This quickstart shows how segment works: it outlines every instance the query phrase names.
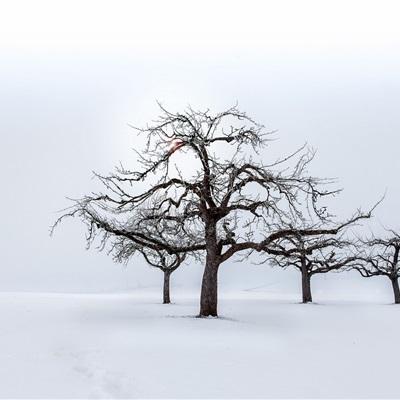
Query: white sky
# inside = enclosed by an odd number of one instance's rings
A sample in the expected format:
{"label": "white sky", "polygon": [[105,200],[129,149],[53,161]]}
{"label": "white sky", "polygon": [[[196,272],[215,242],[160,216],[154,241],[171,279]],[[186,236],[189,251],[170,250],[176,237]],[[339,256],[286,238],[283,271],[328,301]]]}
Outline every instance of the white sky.
{"label": "white sky", "polygon": [[128,45],[143,47],[154,46],[183,47],[199,45],[212,49],[221,45],[231,47],[244,46],[248,48],[264,45],[283,47],[304,46],[320,47],[335,46],[353,48],[398,45],[400,28],[398,23],[399,1],[350,1],[322,1],[318,0],[288,1],[236,1],[232,0],[206,1],[103,1],[74,0],[68,1],[1,1],[0,32],[0,45],[9,48],[37,46],[43,48],[64,48],[102,51],[106,48],[124,48]]}
{"label": "white sky", "polygon": [[[130,147],[138,145],[126,123],[140,125],[157,115],[156,98],[175,111],[187,105],[219,111],[238,101],[241,108],[272,129],[278,129],[280,139],[271,150],[271,158],[294,149],[306,141],[319,150],[312,172],[317,175],[339,177],[339,185],[346,189],[337,201],[337,213],[350,213],[358,206],[369,207],[387,189],[387,198],[377,214],[377,222],[399,229],[398,200],[400,193],[399,171],[400,31],[398,1],[273,1],[17,1],[0,1],[0,165],[3,179],[0,203],[6,228],[0,234],[0,290],[120,290],[142,284],[159,283],[160,275],[141,264],[122,269],[104,255],[84,251],[83,232],[78,221],[63,226],[52,240],[47,237],[48,229],[58,210],[66,206],[65,196],[76,197],[92,189],[91,170],[106,172],[119,160],[134,162]],[[283,286],[298,283],[297,273],[245,270],[240,266],[223,266],[221,282],[253,284],[278,280]],[[182,270],[176,279],[179,283],[198,285],[201,268],[194,273]]]}

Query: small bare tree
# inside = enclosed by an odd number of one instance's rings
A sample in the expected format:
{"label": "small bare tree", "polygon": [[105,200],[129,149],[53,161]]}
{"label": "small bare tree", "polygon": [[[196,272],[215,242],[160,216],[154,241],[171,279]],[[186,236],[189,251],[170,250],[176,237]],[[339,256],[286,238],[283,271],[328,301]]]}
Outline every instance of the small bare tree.
{"label": "small bare tree", "polygon": [[[89,245],[100,235],[103,245],[117,237],[126,238],[142,248],[175,256],[181,255],[204,260],[205,264],[200,297],[200,317],[217,316],[218,271],[222,264],[239,253],[253,251],[279,252],[272,244],[283,237],[301,235],[305,237],[321,233],[319,229],[299,229],[288,225],[295,215],[297,221],[305,221],[304,211],[321,221],[329,219],[326,208],[319,205],[319,199],[339,191],[323,189],[329,181],[311,176],[306,171],[315,154],[303,147],[292,154],[271,162],[265,162],[258,156],[258,151],[268,143],[269,133],[264,133],[264,127],[235,107],[214,115],[190,108],[182,113],[171,113],[161,106],[161,117],[138,132],[146,138],[145,150],[137,155],[143,169],[132,171],[121,166],[108,176],[96,175],[104,187],[105,192],[93,193],[74,201],[72,208],[61,217],[56,224],[66,217],[77,217],[87,224],[88,230],[87,240]],[[171,166],[169,162],[177,151],[191,158],[194,171]],[[148,184],[148,189],[140,191],[138,183],[144,181]],[[335,227],[324,232],[328,234],[337,232]],[[355,219],[368,217],[360,213]],[[160,233],[155,227],[166,229]]]}
{"label": "small bare tree", "polygon": [[[292,267],[296,268],[301,274],[302,284],[302,303],[312,302],[311,281],[312,276],[333,271],[340,271],[350,264],[356,261],[358,257],[348,254],[347,248],[353,245],[353,241],[348,239],[344,239],[342,234],[338,237],[331,233],[330,235],[324,234],[313,236],[303,236],[300,231],[298,234],[280,239],[275,245],[280,250],[279,254],[272,256],[268,256],[264,262],[268,262],[272,265],[278,266],[283,268]],[[336,232],[338,233],[355,222],[350,219],[347,223],[339,225]]]}
{"label": "small bare tree", "polygon": [[360,246],[361,250],[358,254],[358,261],[352,265],[351,269],[356,270],[364,277],[385,276],[390,279],[393,290],[395,304],[400,304],[400,292],[398,279],[400,275],[400,264],[399,260],[400,246],[400,235],[396,232],[392,230],[388,230],[389,234],[387,238],[379,238],[375,237],[365,240],[360,240]]}
{"label": "small bare tree", "polygon": [[163,273],[163,304],[168,304],[171,302],[170,297],[170,278],[172,273],[184,262],[186,255],[178,253],[170,255],[165,250],[151,249],[147,247],[139,245],[133,241],[124,237],[114,237],[112,247],[111,245],[111,250],[114,254],[114,260],[119,262],[128,263],[132,256],[137,253],[141,254],[144,258],[147,264],[162,271]]}
{"label": "small bare tree", "polygon": [[158,250],[152,251],[146,248],[144,248],[139,250],[142,254],[145,259],[150,266],[160,269],[164,273],[163,288],[163,304],[168,304],[171,302],[170,297],[170,276],[182,263],[184,261],[185,255],[178,254],[170,255],[167,252]]}
{"label": "small bare tree", "polygon": [[[102,229],[100,237],[100,242],[97,248],[101,251],[105,249],[108,243],[108,254],[113,256],[114,261],[121,263],[127,264],[135,254],[141,254],[149,266],[159,269],[163,272],[163,304],[170,304],[170,278],[172,273],[184,263],[187,253],[176,253],[170,254],[161,246],[150,246],[139,240],[134,240],[127,235],[116,231],[111,232],[109,225],[102,227],[104,222],[95,210],[87,208],[81,216],[88,228],[87,247],[91,246],[92,242],[95,237],[94,232],[95,229]],[[173,223],[166,218],[160,220],[152,218],[152,214],[148,214],[148,210],[156,208],[157,204],[150,204],[149,200],[147,207],[143,207],[138,211],[134,221],[129,219],[122,224],[127,231],[133,231],[142,236],[153,238],[161,243],[178,246],[185,242],[185,238],[181,238],[182,234],[187,235],[180,229],[179,225]],[[115,225],[120,224],[114,219],[112,223]],[[76,212],[75,208],[72,213]]]}

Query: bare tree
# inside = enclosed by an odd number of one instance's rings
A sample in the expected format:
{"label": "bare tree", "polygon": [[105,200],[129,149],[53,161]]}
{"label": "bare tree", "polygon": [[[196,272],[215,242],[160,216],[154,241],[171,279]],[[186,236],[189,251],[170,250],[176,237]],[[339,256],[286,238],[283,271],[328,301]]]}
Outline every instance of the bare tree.
{"label": "bare tree", "polygon": [[171,302],[170,297],[170,276],[182,263],[184,261],[185,255],[175,254],[170,256],[167,252],[158,250],[154,251],[150,251],[146,248],[140,249],[140,251],[146,260],[148,264],[163,271],[164,276],[163,285],[163,303],[168,304]]}
{"label": "bare tree", "polygon": [[[178,253],[170,254],[160,246],[155,246],[151,247],[132,239],[126,235],[120,234],[104,229],[98,248],[99,250],[103,250],[108,243],[108,254],[113,256],[114,261],[121,263],[127,264],[135,254],[141,254],[149,266],[159,269],[163,272],[163,304],[170,304],[170,278],[172,273],[184,262],[187,255],[186,253]],[[185,239],[181,237],[183,233],[178,224],[172,224],[166,219],[161,220],[152,218],[149,214],[147,208],[143,207],[136,213],[136,221],[128,220],[123,223],[125,230],[140,232],[141,235],[155,238],[159,241],[171,244],[180,245]],[[94,210],[90,211],[86,210],[86,214],[82,215],[84,220],[88,226],[89,234],[87,238],[89,248],[95,233],[90,230],[101,227],[100,216],[97,215]],[[154,209],[158,204],[152,204],[149,209]],[[117,221],[113,221],[115,226]]]}
{"label": "bare tree", "polygon": [[[357,256],[349,255],[348,247],[353,246],[353,241],[349,239],[344,239],[342,233],[339,237],[324,234],[313,236],[304,236],[300,233],[296,235],[280,239],[275,245],[281,252],[280,254],[267,257],[264,261],[283,268],[292,267],[296,268],[301,274],[302,282],[302,303],[312,302],[311,281],[312,276],[333,271],[337,272],[342,270],[347,266],[357,260]],[[338,229],[339,234],[345,227],[343,226]]]}
{"label": "bare tree", "polygon": [[170,255],[165,250],[153,249],[139,245],[133,241],[122,236],[123,237],[112,237],[112,243],[110,252],[113,252],[114,260],[118,262],[128,263],[132,256],[137,253],[141,254],[144,258],[147,264],[162,271],[163,273],[163,304],[168,304],[171,302],[170,297],[170,278],[172,273],[184,262],[186,255],[178,253]]}
{"label": "bare tree", "polygon": [[[322,188],[330,181],[309,176],[306,169],[315,154],[303,147],[290,155],[269,163],[263,161],[257,156],[260,149],[267,145],[270,133],[264,133],[264,127],[234,107],[215,115],[190,108],[182,113],[172,113],[161,107],[161,117],[145,128],[136,128],[146,139],[145,150],[137,155],[143,169],[134,172],[120,165],[110,176],[96,175],[104,187],[105,192],[93,193],[75,201],[70,210],[60,217],[55,226],[66,217],[78,217],[86,223],[88,228],[87,242],[89,246],[97,236],[103,245],[119,237],[125,238],[145,249],[204,260],[205,264],[200,297],[200,316],[217,316],[217,303],[218,271],[221,264],[241,252],[258,251],[279,252],[272,244],[282,238],[300,234],[305,237],[322,234],[336,234],[338,225],[327,229],[299,229],[290,225],[291,220],[304,221],[306,212],[308,218],[327,221],[330,217],[325,208],[319,205],[320,198],[339,192]],[[183,171],[169,163],[177,151],[195,160],[195,170],[187,168]],[[149,185],[147,190],[139,191],[138,183],[144,181]],[[369,213],[365,214],[359,213],[353,220],[369,217]]]}
{"label": "bare tree", "polygon": [[387,238],[379,238],[373,237],[370,239],[364,240],[360,240],[360,246],[361,250],[358,254],[358,262],[351,266],[351,269],[356,270],[364,277],[385,276],[389,278],[391,282],[393,290],[395,304],[400,304],[400,292],[398,280],[400,275],[400,264],[399,260],[400,246],[400,235],[396,232],[392,230],[388,230],[389,234]]}

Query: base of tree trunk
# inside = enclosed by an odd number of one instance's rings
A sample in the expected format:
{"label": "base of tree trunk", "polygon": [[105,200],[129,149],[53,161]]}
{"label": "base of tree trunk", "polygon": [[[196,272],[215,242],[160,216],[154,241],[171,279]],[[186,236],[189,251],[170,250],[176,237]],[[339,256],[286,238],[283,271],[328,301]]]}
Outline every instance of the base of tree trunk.
{"label": "base of tree trunk", "polygon": [[201,307],[200,312],[198,316],[200,318],[214,317],[218,317],[217,308],[216,304],[215,307],[210,307],[206,308],[202,306]]}
{"label": "base of tree trunk", "polygon": [[217,308],[217,284],[218,266],[214,265],[206,265],[205,270],[203,275],[201,292],[200,305],[200,310],[199,317],[218,317]]}
{"label": "base of tree trunk", "polygon": [[164,277],[163,296],[163,304],[170,304],[170,272],[168,271],[164,271]]}
{"label": "base of tree trunk", "polygon": [[400,304],[400,290],[399,286],[398,279],[393,279],[391,280],[394,294],[394,303],[396,304]]}
{"label": "base of tree trunk", "polygon": [[311,287],[310,278],[312,278],[308,275],[302,274],[302,303],[308,303],[312,302]]}

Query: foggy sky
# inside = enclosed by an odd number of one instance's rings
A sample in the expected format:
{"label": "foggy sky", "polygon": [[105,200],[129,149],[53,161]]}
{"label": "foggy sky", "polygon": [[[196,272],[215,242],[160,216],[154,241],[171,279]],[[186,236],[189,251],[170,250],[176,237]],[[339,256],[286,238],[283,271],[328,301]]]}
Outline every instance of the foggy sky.
{"label": "foggy sky", "polygon": [[[400,75],[399,28],[396,18],[400,6],[390,1],[217,2],[151,2],[56,2],[2,2],[0,21],[0,124],[1,134],[0,159],[2,178],[0,202],[3,219],[0,242],[0,290],[93,291],[129,290],[139,286],[156,285],[161,282],[160,272],[148,268],[139,257],[125,267],[115,264],[107,255],[85,250],[84,230],[79,221],[69,221],[49,237],[49,229],[59,210],[69,205],[65,197],[79,197],[95,188],[91,170],[108,173],[121,159],[127,166],[135,167],[135,154],[129,149],[141,147],[128,123],[139,126],[158,116],[156,99],[173,111],[182,110],[186,105],[218,112],[238,102],[240,108],[271,130],[278,129],[278,139],[262,155],[273,160],[306,142],[318,150],[310,172],[321,177],[336,177],[344,191],[335,201],[333,211],[344,217],[360,206],[367,209],[387,191],[385,200],[370,225],[378,231],[384,226],[400,229],[398,208],[400,191],[399,133]],[[277,282],[283,288],[298,287],[297,272],[277,271],[244,263],[222,265],[220,282],[224,285],[245,288]],[[188,266],[176,273],[175,284],[190,287],[200,285],[201,266]],[[351,285],[378,288],[380,283],[366,283],[351,275]],[[344,281],[336,276],[327,279]]]}

